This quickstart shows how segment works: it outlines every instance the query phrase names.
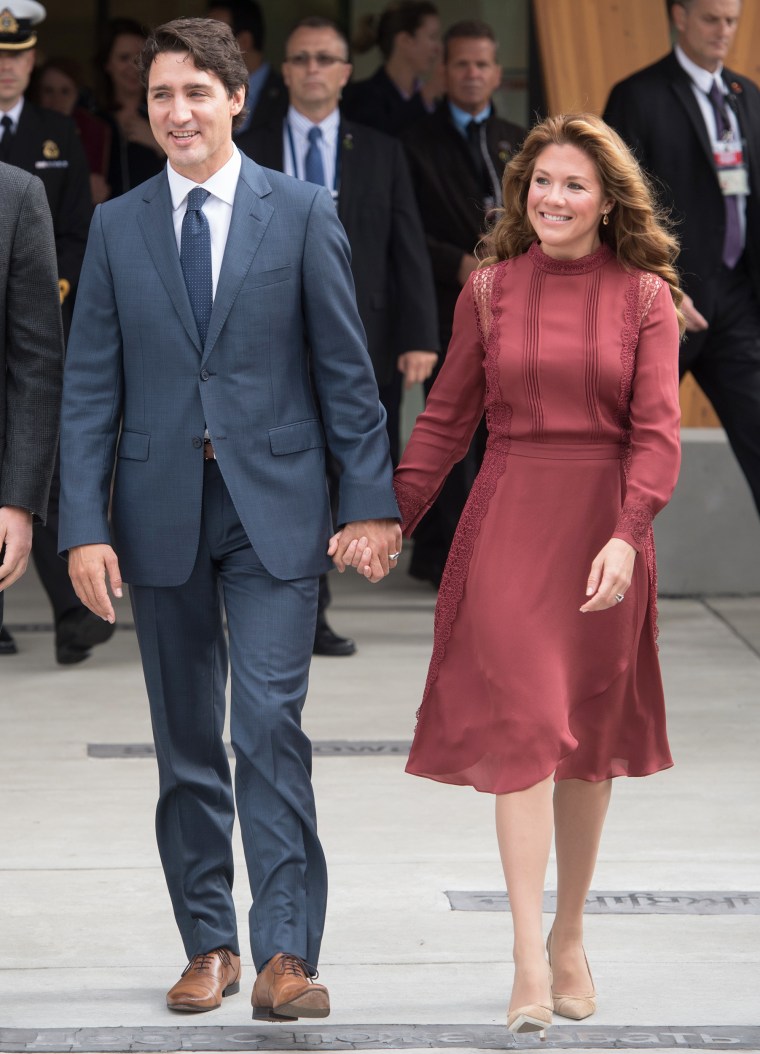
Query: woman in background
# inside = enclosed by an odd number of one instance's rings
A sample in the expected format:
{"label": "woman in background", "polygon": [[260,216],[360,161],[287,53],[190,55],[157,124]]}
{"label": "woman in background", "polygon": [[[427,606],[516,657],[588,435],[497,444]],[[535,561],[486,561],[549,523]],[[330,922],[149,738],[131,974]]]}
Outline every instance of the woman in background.
{"label": "woman in background", "polygon": [[145,41],[145,33],[138,22],[125,18],[115,18],[107,24],[104,37],[96,58],[96,68],[102,80],[100,115],[110,123],[113,135],[108,170],[108,181],[111,187],[111,196],[116,197],[158,173],[165,163],[165,156],[153,137],[148,120],[144,94],[135,62]]}

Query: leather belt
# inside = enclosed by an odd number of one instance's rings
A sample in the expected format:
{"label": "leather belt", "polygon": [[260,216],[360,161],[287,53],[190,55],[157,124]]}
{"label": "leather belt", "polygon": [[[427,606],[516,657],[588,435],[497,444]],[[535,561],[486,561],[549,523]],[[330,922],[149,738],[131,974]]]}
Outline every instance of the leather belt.
{"label": "leather belt", "polygon": [[210,439],[204,439],[203,449],[204,455],[204,460],[216,460],[216,455],[212,444]]}

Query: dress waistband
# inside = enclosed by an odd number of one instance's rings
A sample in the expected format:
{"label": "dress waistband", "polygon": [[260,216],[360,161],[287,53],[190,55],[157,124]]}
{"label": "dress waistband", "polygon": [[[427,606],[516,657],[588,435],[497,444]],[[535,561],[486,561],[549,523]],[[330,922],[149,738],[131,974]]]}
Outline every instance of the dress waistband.
{"label": "dress waistband", "polygon": [[522,457],[567,460],[606,460],[621,459],[624,449],[621,444],[612,442],[604,443],[551,443],[511,439],[509,449],[510,454]]}

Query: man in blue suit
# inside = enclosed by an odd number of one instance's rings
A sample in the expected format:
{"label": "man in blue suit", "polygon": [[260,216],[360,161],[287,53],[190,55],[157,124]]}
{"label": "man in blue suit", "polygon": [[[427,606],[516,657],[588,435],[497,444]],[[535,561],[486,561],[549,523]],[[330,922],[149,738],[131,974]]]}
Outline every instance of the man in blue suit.
{"label": "man in blue suit", "polygon": [[[332,530],[325,474],[325,446],[340,464],[339,535],[329,546],[339,570],[351,566],[377,582],[396,564],[401,539],[383,414],[354,301],[347,242],[327,190],[262,169],[238,152],[231,131],[244,110],[247,71],[228,26],[208,19],[179,19],[158,29],[147,42],[141,58],[152,131],[169,158],[165,172],[99,209],[93,218],[67,357],[62,432],[61,549],[69,552],[70,573],[80,599],[108,622],[115,618],[107,586],[118,596],[128,581],[152,715],[160,782],[156,822],[158,845],[189,965],[166,997],[171,1009],[191,1011],[211,1010],[239,987],[240,959],[232,892],[233,793],[223,738],[228,645],[232,671],[231,730],[236,763],[235,794],[253,901],[249,918],[256,977],[252,998],[255,1016],[276,1020],[328,1015],[328,989],[314,982],[325,914],[326,868],[317,833],[311,778],[311,746],[300,725],[316,618],[318,578],[330,565],[326,553]],[[112,505],[113,546],[107,514],[114,466]]]}

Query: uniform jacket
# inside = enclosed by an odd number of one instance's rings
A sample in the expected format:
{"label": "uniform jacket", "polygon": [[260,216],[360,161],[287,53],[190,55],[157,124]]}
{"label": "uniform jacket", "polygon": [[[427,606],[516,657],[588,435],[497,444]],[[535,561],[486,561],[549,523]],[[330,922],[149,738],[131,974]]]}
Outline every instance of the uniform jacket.
{"label": "uniform jacket", "polygon": [[68,283],[72,297],[76,288],[84,255],[92,209],[89,173],[86,158],[74,121],[66,116],[25,101],[11,146],[8,163],[38,176],[44,185],[53,220],[59,277]]}
{"label": "uniform jacket", "polygon": [[44,520],[57,441],[60,403],[63,344],[53,229],[44,189],[38,179],[16,168],[0,163],[0,374],[0,505],[22,506]]}
{"label": "uniform jacket", "polygon": [[213,441],[220,469],[242,523],[262,563],[275,578],[290,579],[318,575],[330,567],[325,552],[332,527],[325,475],[325,444],[340,465],[339,521],[397,516],[385,424],[355,304],[346,240],[328,191],[263,169],[243,156],[230,228],[205,346],[201,346],[181,270],[172,220],[168,179],[165,171],[122,197],[98,207],[93,219],[67,355],[61,441],[60,548],[109,540],[108,508],[112,471],[116,462],[112,514],[115,545],[125,580],[139,585],[172,586],[187,580],[196,556],[202,502],[204,427]]}
{"label": "uniform jacket", "polygon": [[[368,348],[379,385],[387,385],[394,376],[398,355],[409,350],[438,350],[440,346],[437,325],[433,279],[419,212],[402,147],[396,140],[364,126],[342,120],[338,140],[340,144],[338,214],[348,236],[358,309],[367,335]],[[283,171],[283,125],[281,120],[264,127],[247,131],[237,140],[239,147],[261,165]]]}

